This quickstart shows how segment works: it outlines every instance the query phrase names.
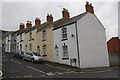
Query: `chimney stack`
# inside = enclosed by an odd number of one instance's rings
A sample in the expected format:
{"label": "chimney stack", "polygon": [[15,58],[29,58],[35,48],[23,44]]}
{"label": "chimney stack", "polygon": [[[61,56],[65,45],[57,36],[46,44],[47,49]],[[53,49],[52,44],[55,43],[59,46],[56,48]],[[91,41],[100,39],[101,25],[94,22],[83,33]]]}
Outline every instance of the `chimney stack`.
{"label": "chimney stack", "polygon": [[35,22],[35,26],[40,26],[41,24],[40,18],[37,18],[36,16]]}
{"label": "chimney stack", "polygon": [[26,26],[27,28],[31,28],[32,26],[32,25],[31,21],[27,21]]}
{"label": "chimney stack", "polygon": [[21,30],[25,29],[25,25],[22,23],[20,23],[20,30]]}
{"label": "chimney stack", "polygon": [[52,14],[47,14],[47,22],[53,22],[53,19]]}
{"label": "chimney stack", "polygon": [[69,13],[67,9],[63,8],[62,14],[64,19],[69,19],[70,18]]}
{"label": "chimney stack", "polygon": [[89,5],[89,2],[86,2],[85,8],[86,6],[86,12],[88,12],[94,14],[94,7],[93,7],[91,2]]}

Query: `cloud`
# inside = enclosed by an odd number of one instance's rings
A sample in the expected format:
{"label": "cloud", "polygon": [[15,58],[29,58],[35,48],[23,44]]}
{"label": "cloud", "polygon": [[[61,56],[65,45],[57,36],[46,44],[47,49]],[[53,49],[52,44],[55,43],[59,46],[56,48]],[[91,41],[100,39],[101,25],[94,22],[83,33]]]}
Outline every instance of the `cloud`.
{"label": "cloud", "polygon": [[[46,16],[48,12],[49,13],[53,14],[54,20],[60,19],[62,16],[62,8],[65,7],[70,12],[70,16],[72,17],[82,13],[85,12],[85,1],[80,2],[77,0],[79,2],[75,2],[69,1],[70,2],[65,2],[62,0],[63,1],[49,2],[51,1],[47,2],[3,2],[2,8],[3,10],[2,9],[3,18],[2,16],[3,25],[2,29],[9,30],[18,30],[20,22],[23,22],[25,25],[27,21],[28,20],[32,21],[33,26],[34,24],[35,17],[39,17],[43,24],[46,20]],[[93,4],[95,11],[95,13],[98,18],[102,23],[106,29],[107,40],[108,40],[113,36],[117,36],[118,34],[118,25],[117,20],[118,22],[118,9],[117,2],[94,2],[91,4]]]}

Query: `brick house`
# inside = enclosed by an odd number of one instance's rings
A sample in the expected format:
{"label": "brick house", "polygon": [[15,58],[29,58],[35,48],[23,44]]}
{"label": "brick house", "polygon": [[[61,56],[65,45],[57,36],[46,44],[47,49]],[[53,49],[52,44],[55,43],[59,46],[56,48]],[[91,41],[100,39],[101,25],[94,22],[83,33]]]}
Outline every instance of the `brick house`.
{"label": "brick house", "polygon": [[113,54],[120,54],[120,39],[117,37],[112,37],[107,43],[108,49],[108,53]]}

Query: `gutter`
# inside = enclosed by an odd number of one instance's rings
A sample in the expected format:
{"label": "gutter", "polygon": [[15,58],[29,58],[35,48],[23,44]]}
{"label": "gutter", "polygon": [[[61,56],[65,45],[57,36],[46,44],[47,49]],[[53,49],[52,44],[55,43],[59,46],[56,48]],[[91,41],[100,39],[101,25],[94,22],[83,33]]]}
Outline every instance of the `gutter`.
{"label": "gutter", "polygon": [[80,59],[79,55],[80,51],[79,53],[79,46],[78,37],[78,33],[77,29],[78,31],[77,26],[77,22],[75,22],[76,34],[77,47],[78,57],[78,65],[80,68]]}

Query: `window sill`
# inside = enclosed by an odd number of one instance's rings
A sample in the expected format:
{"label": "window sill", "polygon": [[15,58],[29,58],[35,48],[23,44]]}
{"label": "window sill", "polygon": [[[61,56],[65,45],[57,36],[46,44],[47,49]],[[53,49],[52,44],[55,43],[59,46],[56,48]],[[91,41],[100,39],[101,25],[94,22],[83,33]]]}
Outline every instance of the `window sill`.
{"label": "window sill", "polygon": [[28,41],[30,41],[35,40],[33,38]]}
{"label": "window sill", "polygon": [[68,60],[70,58],[62,58],[62,60]]}
{"label": "window sill", "polygon": [[20,42],[23,42],[23,40],[20,40]]}
{"label": "window sill", "polygon": [[42,55],[43,57],[48,55]]}
{"label": "window sill", "polygon": [[45,39],[41,41],[46,41],[46,39]]}
{"label": "window sill", "polygon": [[60,41],[68,40],[68,38],[65,38]]}

